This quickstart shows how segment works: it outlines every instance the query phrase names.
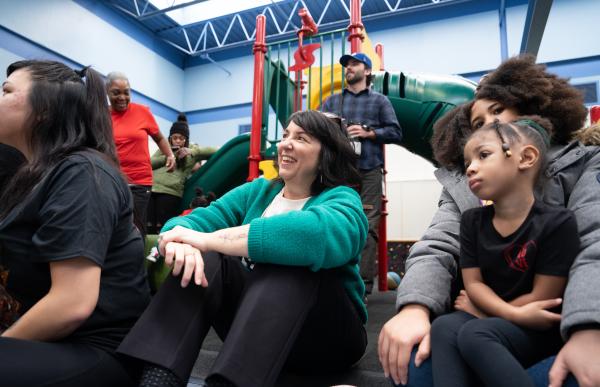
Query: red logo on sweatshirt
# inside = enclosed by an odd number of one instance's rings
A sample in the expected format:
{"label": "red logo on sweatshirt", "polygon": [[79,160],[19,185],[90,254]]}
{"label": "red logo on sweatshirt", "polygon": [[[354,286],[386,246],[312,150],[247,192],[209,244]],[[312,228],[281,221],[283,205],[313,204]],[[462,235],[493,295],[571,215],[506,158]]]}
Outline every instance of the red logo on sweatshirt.
{"label": "red logo on sweatshirt", "polygon": [[533,240],[531,240],[522,245],[518,245],[512,244],[504,250],[504,258],[506,262],[511,269],[516,270],[521,272],[525,272],[528,268],[528,264],[527,259],[528,254],[534,254],[537,249],[536,242]]}

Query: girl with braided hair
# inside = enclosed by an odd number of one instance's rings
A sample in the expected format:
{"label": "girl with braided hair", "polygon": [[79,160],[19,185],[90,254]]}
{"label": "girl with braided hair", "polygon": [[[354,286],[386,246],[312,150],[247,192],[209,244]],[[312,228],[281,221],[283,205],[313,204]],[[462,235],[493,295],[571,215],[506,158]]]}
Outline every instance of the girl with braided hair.
{"label": "girl with braided hair", "polygon": [[432,386],[430,356],[430,334],[431,320],[449,311],[453,301],[463,286],[458,267],[461,244],[459,239],[461,214],[470,209],[481,205],[479,200],[468,188],[462,148],[472,132],[497,119],[504,123],[512,121],[523,115],[539,115],[549,120],[554,128],[548,153],[548,164],[542,171],[541,189],[536,191],[540,200],[547,204],[565,207],[573,211],[578,225],[581,244],[570,273],[569,281],[565,293],[561,318],[561,336],[567,341],[554,362],[552,358],[529,370],[539,385],[548,385],[548,369],[554,363],[551,374],[552,386],[560,386],[570,370],[582,385],[589,379],[592,385],[600,385],[600,368],[593,363],[600,355],[600,289],[594,285],[600,275],[600,200],[598,193],[600,165],[600,147],[584,143],[573,137],[574,133],[583,126],[587,114],[581,94],[565,80],[549,73],[530,56],[519,56],[508,60],[482,79],[473,101],[457,107],[436,123],[432,143],[434,155],[441,167],[434,173],[443,186],[437,213],[420,241],[413,246],[407,260],[406,273],[398,289],[396,306],[400,312],[385,324],[379,338],[379,357],[385,372],[397,383],[424,386]]}
{"label": "girl with braided hair", "polygon": [[558,327],[560,314],[545,309],[559,306],[565,287],[570,266],[579,249],[577,226],[573,213],[564,207],[547,205],[535,199],[534,188],[544,163],[551,125],[547,120],[532,117],[505,124],[495,121],[472,133],[463,149],[469,188],[481,200],[492,200],[493,204],[469,209],[462,214],[460,226],[460,265],[466,291],[462,291],[455,303],[456,312],[438,317],[432,324],[433,379],[436,386],[534,386],[525,368],[557,352],[562,344]]}

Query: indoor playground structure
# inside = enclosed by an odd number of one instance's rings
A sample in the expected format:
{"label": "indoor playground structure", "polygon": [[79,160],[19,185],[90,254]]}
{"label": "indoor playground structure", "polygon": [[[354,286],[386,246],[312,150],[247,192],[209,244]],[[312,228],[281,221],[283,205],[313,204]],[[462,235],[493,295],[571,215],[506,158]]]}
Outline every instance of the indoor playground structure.
{"label": "indoor playground structure", "polygon": [[[200,187],[206,192],[213,191],[218,197],[236,186],[259,177],[261,171],[266,178],[272,178],[277,175],[272,163],[276,155],[276,145],[280,138],[282,129],[291,113],[304,109],[318,109],[327,97],[342,90],[345,85],[344,71],[337,58],[346,53],[364,52],[372,59],[374,72],[373,89],[387,96],[390,101],[403,131],[403,146],[410,151],[434,163],[429,142],[435,121],[458,104],[472,99],[476,84],[458,76],[423,74],[389,70],[384,68],[384,47],[379,44],[373,47],[364,29],[361,19],[360,0],[351,0],[351,20],[348,28],[320,34],[310,14],[304,8],[298,11],[302,26],[297,32],[297,38],[267,44],[265,39],[266,19],[264,15],[257,15],[254,49],[254,81],[252,97],[252,116],[251,133],[235,137],[218,150],[187,182],[182,202],[183,210],[195,195],[195,187]],[[379,255],[379,290],[387,290],[387,275],[386,200],[384,196],[382,206],[382,218],[380,222]]]}

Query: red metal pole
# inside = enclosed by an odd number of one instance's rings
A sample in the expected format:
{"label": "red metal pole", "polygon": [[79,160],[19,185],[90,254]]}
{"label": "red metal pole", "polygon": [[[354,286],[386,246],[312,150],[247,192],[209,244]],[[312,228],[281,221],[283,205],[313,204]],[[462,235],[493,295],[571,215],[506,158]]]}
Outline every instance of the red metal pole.
{"label": "red metal pole", "polygon": [[599,123],[600,121],[600,105],[594,105],[596,106],[592,106],[590,110],[590,120],[591,124]]}
{"label": "red metal pole", "polygon": [[385,66],[384,65],[384,49],[383,44],[379,43],[377,43],[375,47],[375,51],[378,56],[380,60],[380,66],[379,70],[382,71],[384,71]]}
{"label": "red metal pole", "polygon": [[255,42],[253,46],[254,58],[254,79],[252,103],[251,137],[250,139],[249,170],[248,181],[252,181],[259,176],[259,163],[261,159],[260,153],[263,103],[264,93],[264,64],[265,54],[267,50],[265,36],[265,27],[266,17],[263,15],[258,15],[256,19],[256,35]]}
{"label": "red metal pole", "polygon": [[360,0],[351,0],[351,21],[348,30],[349,34],[348,39],[351,45],[351,53],[361,52],[361,43],[364,38],[363,32],[364,26],[361,20],[361,9]]}
{"label": "red metal pole", "polygon": [[[387,238],[387,218],[388,214],[387,209],[387,184],[386,177],[387,173],[386,164],[385,145],[381,144],[384,165],[383,168],[383,187],[381,207],[381,214],[379,226],[378,259],[378,287],[379,291],[388,291],[387,280],[388,263]],[[380,65],[379,70],[383,72],[384,68],[383,45],[379,43],[375,46],[375,50],[380,60]]]}
{"label": "red metal pole", "polygon": [[383,170],[383,187],[379,227],[378,256],[378,285],[379,291],[388,291],[387,279],[388,267],[387,234],[387,218],[388,214],[387,209],[387,183],[386,179],[387,171],[385,165],[385,146],[382,144],[383,152],[384,167]]}

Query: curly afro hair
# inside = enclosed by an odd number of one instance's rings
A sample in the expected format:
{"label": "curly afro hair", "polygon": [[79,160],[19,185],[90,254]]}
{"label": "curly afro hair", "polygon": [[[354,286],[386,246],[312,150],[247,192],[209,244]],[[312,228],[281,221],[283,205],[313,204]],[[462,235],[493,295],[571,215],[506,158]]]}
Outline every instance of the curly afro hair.
{"label": "curly afro hair", "polygon": [[[486,75],[481,81],[476,91],[475,100],[486,99],[497,101],[507,107],[515,108],[521,115],[538,115],[548,119],[554,127],[554,132],[551,140],[553,144],[565,144],[569,142],[574,132],[582,127],[587,115],[587,110],[584,105],[582,94],[568,83],[568,80],[547,72],[545,65],[535,64],[535,57],[531,55],[522,55],[511,58],[504,62],[495,70]],[[435,159],[443,166],[450,168],[463,168],[462,149],[466,138],[472,130],[470,126],[470,115],[473,102],[458,106],[436,122],[431,142]]]}
{"label": "curly afro hair", "polygon": [[434,131],[430,141],[432,148],[434,158],[439,165],[452,169],[457,169],[464,170],[463,148],[467,140],[473,132],[470,122],[470,113],[474,102],[472,101],[457,106],[435,122],[433,127]]}

